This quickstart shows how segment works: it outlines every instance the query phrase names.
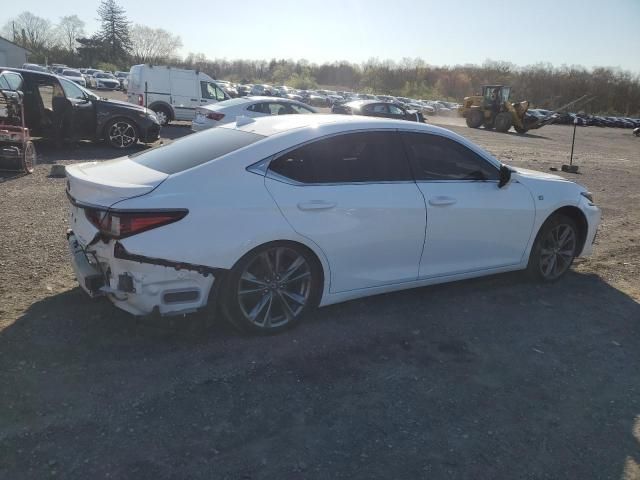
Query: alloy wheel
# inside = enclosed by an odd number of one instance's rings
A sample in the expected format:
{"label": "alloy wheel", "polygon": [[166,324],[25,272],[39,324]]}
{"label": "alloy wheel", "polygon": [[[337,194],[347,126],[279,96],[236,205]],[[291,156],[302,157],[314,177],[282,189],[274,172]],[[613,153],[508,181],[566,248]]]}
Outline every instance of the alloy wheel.
{"label": "alloy wheel", "polygon": [[281,327],[289,323],[299,316],[309,301],[312,287],[312,277],[311,268],[304,256],[291,248],[279,246],[262,251],[250,261],[240,276],[237,292],[237,299],[240,310],[247,320],[256,327],[265,330]]}
{"label": "alloy wheel", "polygon": [[570,266],[575,256],[576,246],[576,233],[573,227],[567,224],[559,224],[550,230],[544,238],[541,245],[539,265],[540,272],[545,279],[552,280],[561,276]]}
{"label": "alloy wheel", "polygon": [[128,122],[124,121],[118,121],[113,123],[109,129],[109,140],[112,145],[117,148],[126,148],[134,144],[137,140],[137,134],[134,126]]}

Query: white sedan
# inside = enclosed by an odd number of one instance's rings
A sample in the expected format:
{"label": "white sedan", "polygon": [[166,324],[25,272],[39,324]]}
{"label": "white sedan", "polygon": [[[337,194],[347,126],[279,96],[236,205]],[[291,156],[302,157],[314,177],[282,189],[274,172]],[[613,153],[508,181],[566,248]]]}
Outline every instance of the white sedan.
{"label": "white sedan", "polygon": [[303,114],[310,114],[317,113],[315,109],[298,101],[282,98],[251,96],[247,96],[228,100],[209,105],[197,107],[195,117],[190,128],[194,131],[199,131],[229,123],[235,122],[237,118],[242,116],[254,118],[272,115]]}
{"label": "white sedan", "polygon": [[61,76],[78,84],[82,86],[82,87],[86,87],[86,80],[82,74],[79,70],[71,69],[65,69],[61,72]]}
{"label": "white sedan", "polygon": [[292,115],[238,120],[135,155],[103,163],[96,162],[67,166],[70,227],[67,237],[76,275],[82,288],[92,296],[106,295],[115,305],[134,314],[184,314],[220,302],[229,319],[248,332],[265,333],[278,331],[296,324],[309,309],[376,294],[522,269],[543,281],[554,281],[566,273],[576,256],[590,254],[601,214],[588,190],[559,176],[506,166],[479,147],[451,131],[419,123],[355,116],[329,115]]}

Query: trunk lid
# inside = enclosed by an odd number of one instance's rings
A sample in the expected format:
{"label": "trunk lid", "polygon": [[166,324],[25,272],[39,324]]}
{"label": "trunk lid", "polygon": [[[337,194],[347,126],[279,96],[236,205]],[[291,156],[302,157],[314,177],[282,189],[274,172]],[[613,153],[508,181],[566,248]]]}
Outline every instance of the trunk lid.
{"label": "trunk lid", "polygon": [[166,179],[169,175],[137,163],[127,158],[123,158],[102,162],[91,162],[68,166],[66,170],[68,181],[68,194],[78,202],[91,204],[98,206],[109,207],[118,202],[128,198],[144,195],[150,192]]}

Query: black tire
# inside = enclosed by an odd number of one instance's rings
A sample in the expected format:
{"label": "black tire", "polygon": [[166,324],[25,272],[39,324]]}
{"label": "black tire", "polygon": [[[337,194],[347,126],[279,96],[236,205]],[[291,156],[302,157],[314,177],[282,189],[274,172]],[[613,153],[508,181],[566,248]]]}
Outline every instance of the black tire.
{"label": "black tire", "polygon": [[112,120],[106,125],[104,137],[106,142],[112,147],[118,149],[127,149],[136,145],[139,138],[138,128],[134,121],[126,118],[117,118]]}
{"label": "black tire", "polygon": [[172,119],[171,113],[168,107],[161,105],[156,105],[152,109],[156,115],[161,126],[168,125]]}
{"label": "black tire", "polygon": [[507,112],[501,112],[496,115],[494,122],[495,127],[496,131],[503,133],[508,132],[512,125],[512,118],[511,113]]}
{"label": "black tire", "polygon": [[493,130],[494,128],[494,124],[492,120],[486,120],[483,125],[484,128],[488,130]]}
{"label": "black tire", "polygon": [[478,109],[471,109],[467,114],[466,119],[466,123],[468,127],[473,128],[479,128],[483,124],[484,120],[484,116],[482,112]]}
{"label": "black tire", "polygon": [[527,268],[527,274],[533,279],[544,282],[554,282],[566,274],[578,253],[579,232],[575,220],[563,214],[555,214],[546,221],[539,231],[531,251]]}
{"label": "black tire", "polygon": [[528,130],[525,128],[521,128],[517,126],[514,126],[515,131],[519,134],[525,134]]}
{"label": "black tire", "polygon": [[322,288],[322,277],[321,268],[315,256],[303,247],[292,242],[271,242],[255,249],[248,253],[239,260],[230,272],[225,281],[221,296],[223,311],[228,320],[244,333],[262,335],[274,334],[298,325],[305,314],[318,305]]}

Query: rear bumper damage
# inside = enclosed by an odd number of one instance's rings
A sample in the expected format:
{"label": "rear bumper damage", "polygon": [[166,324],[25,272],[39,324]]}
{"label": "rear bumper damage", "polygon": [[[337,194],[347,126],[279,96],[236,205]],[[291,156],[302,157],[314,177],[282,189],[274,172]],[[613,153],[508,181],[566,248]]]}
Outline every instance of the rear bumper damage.
{"label": "rear bumper damage", "polygon": [[146,315],[156,312],[162,315],[183,314],[193,312],[206,306],[210,298],[210,294],[220,282],[226,270],[133,254],[129,253],[121,243],[112,241],[107,242],[97,241],[87,247],[81,244],[73,231],[67,231],[67,237],[69,250],[71,254],[74,271],[80,285],[91,297],[106,296],[118,307],[134,315]]}

